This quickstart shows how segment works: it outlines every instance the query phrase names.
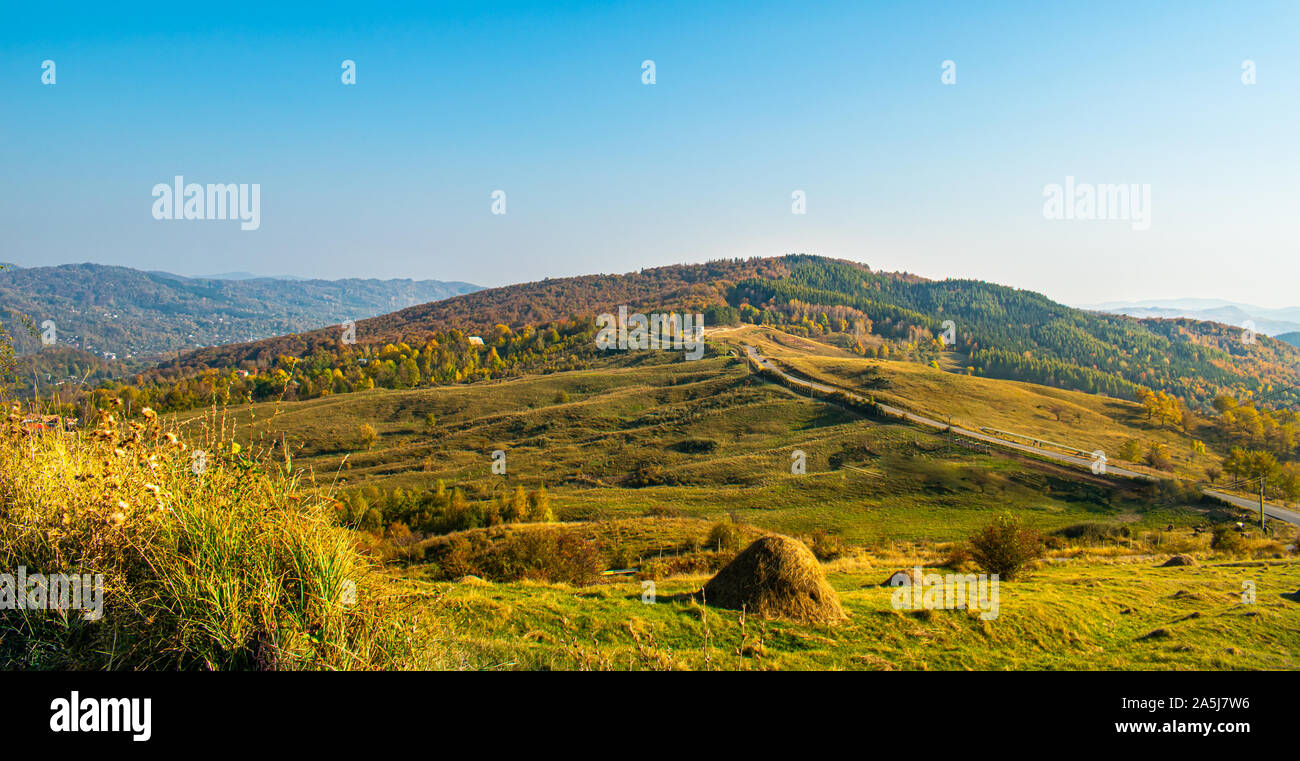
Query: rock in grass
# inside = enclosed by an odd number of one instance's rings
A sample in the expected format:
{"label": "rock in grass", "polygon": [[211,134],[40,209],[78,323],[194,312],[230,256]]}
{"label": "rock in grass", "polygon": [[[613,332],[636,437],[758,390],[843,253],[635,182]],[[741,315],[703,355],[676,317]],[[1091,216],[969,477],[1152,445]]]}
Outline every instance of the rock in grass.
{"label": "rock in grass", "polygon": [[788,537],[774,535],[760,538],[740,553],[704,586],[703,594],[706,605],[741,610],[763,618],[780,618],[813,623],[836,623],[846,618],[836,594],[825,580],[821,567],[814,555],[802,542]]}

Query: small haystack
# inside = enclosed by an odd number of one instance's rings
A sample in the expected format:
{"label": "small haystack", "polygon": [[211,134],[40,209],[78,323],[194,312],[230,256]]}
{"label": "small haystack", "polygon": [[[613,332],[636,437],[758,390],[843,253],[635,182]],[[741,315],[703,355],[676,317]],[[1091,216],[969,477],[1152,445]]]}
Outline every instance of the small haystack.
{"label": "small haystack", "polygon": [[835,623],[845,618],[836,594],[824,578],[820,565],[811,551],[800,541],[784,536],[773,535],[760,538],[740,553],[705,585],[703,592],[706,604],[745,611],[766,618],[783,618],[815,623]]}
{"label": "small haystack", "polygon": [[880,586],[885,587],[889,587],[910,586],[922,583],[922,573],[916,568],[907,568],[896,571],[887,578]]}
{"label": "small haystack", "polygon": [[454,582],[473,586],[490,586],[491,583],[476,575],[467,575],[456,578]]}
{"label": "small haystack", "polygon": [[1194,566],[1198,564],[1196,562],[1190,555],[1183,554],[1173,556],[1159,567],[1186,566]]}

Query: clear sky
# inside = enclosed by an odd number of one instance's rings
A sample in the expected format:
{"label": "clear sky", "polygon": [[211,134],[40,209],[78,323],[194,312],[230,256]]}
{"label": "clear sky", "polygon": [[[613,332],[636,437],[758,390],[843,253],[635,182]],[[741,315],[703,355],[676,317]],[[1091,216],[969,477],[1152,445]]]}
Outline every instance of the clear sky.
{"label": "clear sky", "polygon": [[[1269,306],[1300,304],[1300,2],[875,3],[643,2],[387,4],[375,2],[313,3],[274,9],[240,3],[66,4],[4,2],[0,16],[0,259],[28,266],[88,261],[197,275],[241,270],[274,275],[438,278],[490,285],[737,256],[819,253],[934,277],[973,277],[1038,290],[1066,303],[1181,296],[1219,297]],[[151,188],[180,174],[193,183],[261,183],[261,227],[243,232],[236,221],[155,221]],[[1151,185],[1150,230],[1124,222],[1045,219],[1044,186],[1078,182]],[[356,85],[340,82],[342,60],[356,61]],[[491,214],[491,193],[506,191],[506,215]],[[790,213],[794,190],[806,192],[807,214]],[[56,84],[42,84],[42,61],[55,61]],[[943,61],[955,61],[956,85],[942,84]],[[655,61],[655,85],[641,82],[645,59]],[[1246,59],[1255,63],[1256,85],[1241,82]]]}

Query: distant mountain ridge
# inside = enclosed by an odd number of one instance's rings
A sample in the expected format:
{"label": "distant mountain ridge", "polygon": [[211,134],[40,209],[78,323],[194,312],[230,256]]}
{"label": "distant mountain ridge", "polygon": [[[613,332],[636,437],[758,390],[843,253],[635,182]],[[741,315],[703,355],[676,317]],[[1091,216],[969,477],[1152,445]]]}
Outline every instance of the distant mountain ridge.
{"label": "distant mountain ridge", "polygon": [[306,331],[350,319],[358,320],[479,290],[479,286],[462,282],[363,279],[309,280],[262,277],[235,280],[234,273],[216,278],[192,278],[165,272],[146,272],[129,268],[86,263],[33,268],[7,267],[0,271],[0,321],[13,337],[19,354],[39,350],[41,342],[22,325],[18,315],[29,317],[39,328],[47,319],[54,323],[58,345],[73,347],[100,357],[109,356],[122,360],[172,356],[187,350],[233,342],[242,342]]}
{"label": "distant mountain ridge", "polygon": [[1177,318],[1188,318],[1240,327],[1248,320],[1252,321],[1256,332],[1271,336],[1300,331],[1300,307],[1269,308],[1217,299],[1186,298],[1107,302],[1091,305],[1080,305],[1082,309],[1127,315],[1142,318],[1170,319]]}

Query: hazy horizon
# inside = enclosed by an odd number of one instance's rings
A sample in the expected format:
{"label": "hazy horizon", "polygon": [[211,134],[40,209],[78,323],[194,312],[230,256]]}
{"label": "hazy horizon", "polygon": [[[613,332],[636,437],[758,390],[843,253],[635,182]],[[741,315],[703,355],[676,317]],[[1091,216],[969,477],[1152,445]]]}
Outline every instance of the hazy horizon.
{"label": "hazy horizon", "polygon": [[[434,280],[449,283],[462,283],[486,289],[523,284],[535,280],[495,283],[484,283],[434,275],[425,277],[405,276],[378,277],[364,274],[345,274],[334,277],[324,277],[303,273],[281,273],[273,274],[243,271],[192,273],[164,269],[143,271],[159,271],[194,279],[245,279],[262,278],[292,280],[331,280],[354,279],[399,280]],[[1049,291],[1037,291],[1062,304],[1081,309],[1101,309],[1124,306],[1167,306],[1156,302],[1212,302],[1272,310],[1300,308],[1300,297],[1294,301],[1274,304],[1235,301],[1211,295],[1179,295],[1107,300],[1096,302],[1071,302],[1058,299]],[[706,259],[701,262],[667,262],[653,264],[631,270],[582,272],[570,274],[545,276],[553,279],[598,274],[621,274],[677,264],[703,263]],[[76,265],[86,263],[110,266],[130,266],[107,262],[68,261],[49,264],[33,264],[13,263],[23,267]],[[870,266],[870,262],[865,262],[849,257],[827,257],[852,260]],[[939,277],[929,279],[942,280],[946,278]],[[986,278],[968,278],[982,281]],[[923,274],[907,271],[911,274]]]}

